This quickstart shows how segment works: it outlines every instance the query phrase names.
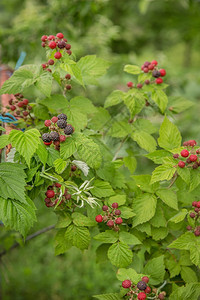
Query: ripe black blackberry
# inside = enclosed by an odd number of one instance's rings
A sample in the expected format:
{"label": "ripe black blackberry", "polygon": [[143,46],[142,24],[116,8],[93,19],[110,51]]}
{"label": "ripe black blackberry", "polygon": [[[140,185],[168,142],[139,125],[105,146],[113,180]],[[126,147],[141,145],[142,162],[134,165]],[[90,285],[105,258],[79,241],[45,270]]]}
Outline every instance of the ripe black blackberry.
{"label": "ripe black blackberry", "polygon": [[47,143],[52,141],[52,139],[49,133],[45,133],[42,135],[42,139],[44,142],[48,142]]}
{"label": "ripe black blackberry", "polygon": [[59,133],[54,131],[53,130],[50,134],[51,140],[54,141],[58,141],[59,139]]}
{"label": "ripe black blackberry", "polygon": [[137,288],[140,290],[144,290],[148,287],[147,286],[146,282],[142,281],[139,281],[137,284]]}
{"label": "ripe black blackberry", "polygon": [[59,119],[57,122],[57,126],[62,129],[66,127],[67,126],[67,122],[63,119]]}
{"label": "ripe black blackberry", "polygon": [[152,76],[156,78],[160,77],[161,75],[159,71],[158,70],[154,70],[152,73]]}
{"label": "ripe black blackberry", "polygon": [[65,48],[66,44],[66,42],[64,41],[58,41],[57,45],[59,49],[60,48],[61,49]]}
{"label": "ripe black blackberry", "polygon": [[67,120],[67,116],[64,114],[62,113],[57,116],[60,121],[62,119],[66,121]]}
{"label": "ripe black blackberry", "polygon": [[73,125],[68,124],[64,129],[64,133],[67,135],[71,135],[74,131],[73,127],[71,126]]}

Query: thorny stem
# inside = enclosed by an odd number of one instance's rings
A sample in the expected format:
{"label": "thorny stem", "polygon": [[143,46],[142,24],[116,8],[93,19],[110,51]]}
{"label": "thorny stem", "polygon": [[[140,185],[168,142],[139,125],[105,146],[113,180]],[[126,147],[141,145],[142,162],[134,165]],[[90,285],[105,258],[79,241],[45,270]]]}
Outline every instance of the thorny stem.
{"label": "thorny stem", "polygon": [[125,137],[121,142],[118,148],[117,149],[117,150],[112,160],[113,161],[115,161],[117,158],[118,154],[126,140],[129,138],[127,137]]}
{"label": "thorny stem", "polygon": [[171,182],[167,188],[168,189],[172,187],[172,186],[175,182],[178,176],[177,172],[175,172],[174,177]]}
{"label": "thorny stem", "polygon": [[[34,233],[28,236],[27,237],[25,241],[26,242],[27,242],[32,239],[42,234],[43,233],[44,233],[51,230],[51,229],[55,228],[55,225],[51,225],[49,226],[37,231]],[[8,250],[4,250],[1,252],[0,253],[0,259],[3,255],[7,254],[7,252],[19,246],[19,242],[18,244],[17,242],[13,244]]]}

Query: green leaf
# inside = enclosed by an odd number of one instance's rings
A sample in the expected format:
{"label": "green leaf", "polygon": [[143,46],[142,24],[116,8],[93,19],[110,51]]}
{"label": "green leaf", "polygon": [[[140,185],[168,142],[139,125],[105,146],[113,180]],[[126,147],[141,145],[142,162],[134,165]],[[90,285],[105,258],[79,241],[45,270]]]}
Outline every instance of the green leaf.
{"label": "green leaf", "polygon": [[159,185],[158,183],[150,184],[151,179],[151,175],[145,174],[147,175],[135,175],[131,176],[134,180],[138,188],[139,187],[144,193],[144,191],[146,192],[153,193],[158,189]]}
{"label": "green leaf", "polygon": [[92,101],[85,97],[81,96],[76,96],[70,100],[70,107],[74,109],[78,110],[82,113],[86,114],[90,114],[96,112],[96,108],[92,103]]}
{"label": "green leaf", "polygon": [[4,127],[0,126],[0,131],[6,132],[4,131],[6,131]]}
{"label": "green leaf", "polygon": [[142,92],[141,91],[133,90],[135,91],[130,90],[124,97],[124,102],[127,107],[129,110],[132,118],[141,111],[145,104],[145,98]]}
{"label": "green leaf", "polygon": [[120,138],[126,137],[126,136],[132,132],[132,130],[130,126],[128,126],[127,121],[116,121],[112,123],[112,125],[109,130],[107,134],[113,137]]}
{"label": "green leaf", "polygon": [[93,183],[94,188],[92,190],[91,188],[91,193],[95,196],[100,198],[107,197],[108,197],[114,194],[114,192],[109,182],[102,181],[97,179]]}
{"label": "green leaf", "polygon": [[87,125],[87,115],[81,112],[81,109],[77,107],[73,106],[69,106],[68,108],[64,109],[63,108],[63,113],[66,113],[68,118],[67,121],[70,124],[74,127],[76,132],[77,132],[84,129]]}
{"label": "green leaf", "polygon": [[189,267],[184,266],[182,267],[181,268],[181,276],[183,280],[187,283],[196,282],[198,282],[198,279],[196,273]]}
{"label": "green leaf", "polygon": [[110,294],[95,295],[93,297],[100,300],[122,300],[122,298],[118,295],[120,294],[114,293],[108,293]]}
{"label": "green leaf", "polygon": [[144,274],[150,275],[150,278],[149,283],[153,285],[156,285],[163,282],[165,273],[164,259],[164,255],[162,255],[162,256],[151,259],[145,266],[144,269]]}
{"label": "green leaf", "polygon": [[180,147],[181,145],[181,139],[182,141],[181,135],[178,129],[173,123],[169,121],[167,117],[165,116],[163,123],[162,123],[159,131],[160,135],[158,139],[158,142],[159,146],[167,150],[171,150],[171,149]]}
{"label": "green leaf", "polygon": [[55,251],[55,255],[59,255],[64,253],[69,249],[73,246],[72,245],[71,241],[70,241],[65,238],[66,231],[67,230],[64,228],[59,229],[55,237],[54,243]]}
{"label": "green leaf", "polygon": [[44,165],[46,164],[48,156],[48,153],[46,148],[42,142],[40,145],[39,143],[37,150],[36,149],[36,154],[37,154],[40,160],[43,164]]}
{"label": "green leaf", "polygon": [[124,164],[129,170],[131,173],[132,174],[133,174],[137,166],[137,159],[136,161],[135,157],[129,156],[127,156],[123,158]]}
{"label": "green leaf", "polygon": [[116,275],[118,280],[123,281],[128,279],[132,281],[133,283],[137,284],[141,279],[144,275],[142,274],[138,274],[134,269],[130,268],[120,268],[117,272],[117,274]]}
{"label": "green leaf", "polygon": [[0,149],[1,149],[8,145],[9,143],[9,136],[5,134],[4,134],[0,136]]}
{"label": "green leaf", "polygon": [[194,105],[194,103],[188,100],[183,97],[179,96],[171,96],[170,95],[169,100],[168,106],[170,110],[171,111],[175,113],[179,113],[186,110],[192,106]]}
{"label": "green leaf", "polygon": [[166,93],[165,95],[164,91],[156,89],[156,90],[153,91],[151,97],[153,101],[157,104],[160,109],[163,114],[166,108],[168,103],[168,99]]}
{"label": "green leaf", "polygon": [[107,231],[97,234],[99,235],[94,236],[94,240],[95,239],[104,243],[114,243],[118,241],[119,237],[117,232],[109,230],[105,230]]}
{"label": "green leaf", "polygon": [[140,74],[141,72],[141,68],[139,66],[135,65],[125,65],[124,70],[126,72],[130,74],[135,74],[133,75],[137,74]]}
{"label": "green leaf", "polygon": [[137,119],[133,124],[133,126],[134,130],[138,130],[148,132],[146,133],[152,134],[158,131],[157,130],[157,129],[149,120],[145,119]]}
{"label": "green leaf", "polygon": [[144,223],[150,220],[155,214],[157,201],[156,197],[153,194],[145,193],[140,196],[136,198],[133,199],[133,203],[132,205],[134,212],[136,215],[137,216],[133,217],[133,224],[132,222],[133,227],[138,226],[136,225]]}
{"label": "green leaf", "polygon": [[111,119],[111,117],[109,113],[105,108],[101,107],[96,107],[96,111],[97,112],[93,113],[91,120],[89,120],[89,124],[88,126],[93,130],[101,131],[110,121]]}
{"label": "green leaf", "polygon": [[145,157],[146,157],[153,161],[154,163],[159,164],[163,164],[166,157],[172,157],[172,154],[169,152],[165,150],[157,150],[155,151],[145,155]]}
{"label": "green leaf", "polygon": [[60,158],[59,158],[55,160],[53,164],[54,164],[55,170],[58,174],[61,174],[66,168],[68,164],[69,163]]}
{"label": "green leaf", "polygon": [[98,169],[100,166],[102,161],[102,157],[99,146],[91,139],[87,137],[83,134],[79,134],[76,138],[77,152],[80,159],[81,160],[87,163],[87,165],[95,169]]}
{"label": "green leaf", "polygon": [[74,137],[72,136],[74,135],[67,137],[65,141],[60,144],[60,152],[61,158],[65,160],[69,158],[72,154],[73,155],[76,150],[76,141]]}
{"label": "green leaf", "polygon": [[115,90],[106,98],[104,106],[106,108],[116,105],[122,102],[123,100],[124,92],[123,92],[120,90]]}
{"label": "green leaf", "polygon": [[72,214],[73,222],[76,226],[96,226],[96,222],[91,220],[91,219],[81,213],[75,212]]}
{"label": "green leaf", "polygon": [[156,150],[157,145],[156,141],[151,135],[144,131],[136,131],[132,133],[131,138],[135,141],[136,141],[139,146],[143,149],[144,149],[149,152],[152,152]]}
{"label": "green leaf", "polygon": [[121,213],[121,217],[124,219],[128,219],[134,216],[135,216],[135,214],[131,208],[130,207],[122,206],[120,207]]}
{"label": "green leaf", "polygon": [[49,97],[51,95],[52,85],[53,78],[51,73],[42,69],[39,74],[39,75],[36,79],[35,85],[39,91],[45,95],[45,96]]}
{"label": "green leaf", "polygon": [[124,243],[130,245],[136,245],[141,244],[141,242],[137,237],[130,233],[123,231],[124,232],[120,232],[119,235],[119,240]]}
{"label": "green leaf", "polygon": [[200,174],[199,170],[194,169],[196,170],[191,170],[190,173],[191,178],[190,179],[190,190],[189,190],[190,192],[194,190],[200,183]]}
{"label": "green leaf", "polygon": [[34,128],[24,132],[17,130],[12,130],[9,135],[9,141],[11,142],[12,146],[16,148],[16,149],[25,159],[29,167],[30,167],[30,162],[31,158],[36,151],[40,142],[40,138],[39,140],[40,134],[38,130]]}
{"label": "green leaf", "polygon": [[156,192],[156,193],[159,198],[167,205],[172,208],[176,210],[178,210],[178,202],[176,193],[171,190],[163,189],[161,189]]}
{"label": "green leaf", "polygon": [[110,205],[110,207],[113,203],[117,202],[119,206],[120,206],[126,203],[126,195],[119,195],[121,194],[114,196],[110,197],[108,201],[108,205]]}
{"label": "green leaf", "polygon": [[26,175],[24,171],[24,166],[18,164],[6,162],[7,163],[1,163],[0,166],[0,196],[6,199],[10,198],[13,199],[18,200],[21,202],[26,203],[25,194],[25,186],[26,184],[25,179]]}
{"label": "green leaf", "polygon": [[59,216],[58,221],[56,225],[56,228],[65,228],[69,226],[71,224],[72,220],[70,214],[66,213],[63,213],[63,214]]}
{"label": "green leaf", "polygon": [[168,229],[163,227],[157,228],[152,227],[151,230],[151,234],[152,238],[156,241],[163,239],[168,235],[169,231]]}
{"label": "green leaf", "polygon": [[43,99],[39,100],[38,103],[43,105],[47,107],[51,110],[55,111],[63,109],[69,106],[69,103],[67,99],[63,95],[57,94],[55,94],[50,97]]}
{"label": "green leaf", "polygon": [[151,183],[152,185],[155,182],[166,180],[170,180],[173,176],[177,169],[170,164],[163,164],[163,165],[156,167],[152,174]]}
{"label": "green leaf", "polygon": [[11,199],[7,199],[7,200],[1,197],[0,198],[0,218],[6,227],[9,227],[9,229],[13,229],[20,232],[24,237],[25,237],[30,228],[33,226],[34,221],[36,221],[36,217],[35,212],[36,208],[33,202],[27,196],[26,201],[21,202],[17,200]]}
{"label": "green leaf", "polygon": [[36,104],[35,106],[34,104],[33,111],[33,112],[36,118],[39,119],[44,120],[49,119],[49,114],[46,107],[45,106],[40,104]]}
{"label": "green leaf", "polygon": [[150,221],[151,225],[158,228],[162,227],[166,227],[166,220],[164,215],[163,206],[163,205],[158,202],[156,209],[156,212],[154,216]]}
{"label": "green leaf", "polygon": [[90,84],[94,85],[98,83],[97,79],[105,74],[110,64],[109,62],[103,59],[95,57],[97,56],[95,55],[87,55],[89,56],[82,57],[77,63],[77,67],[80,69],[82,78],[83,78],[83,82],[86,84]]}
{"label": "green leaf", "polygon": [[177,168],[177,172],[180,177],[188,184],[190,181],[190,170],[187,168]]}
{"label": "green leaf", "polygon": [[176,223],[178,223],[184,220],[188,212],[187,209],[182,209],[179,213],[169,219],[169,221]]}
{"label": "green leaf", "polygon": [[188,283],[190,284],[186,284],[186,286],[183,286],[178,288],[171,294],[170,295],[169,300],[178,300],[176,299],[187,300],[198,299],[198,298],[200,294],[200,283]]}
{"label": "green leaf", "polygon": [[87,228],[79,226],[71,225],[67,228],[65,235],[65,238],[68,243],[71,244],[76,247],[82,250],[87,249],[89,245],[90,241],[90,234]]}
{"label": "green leaf", "polygon": [[121,242],[117,242],[110,247],[108,251],[108,257],[112,264],[118,267],[126,267],[131,264],[133,255],[132,251],[130,250],[128,245]]}
{"label": "green leaf", "polygon": [[47,158],[47,164],[50,166],[52,166],[55,160],[59,159],[60,157],[59,152],[53,148],[47,148],[48,157]]}

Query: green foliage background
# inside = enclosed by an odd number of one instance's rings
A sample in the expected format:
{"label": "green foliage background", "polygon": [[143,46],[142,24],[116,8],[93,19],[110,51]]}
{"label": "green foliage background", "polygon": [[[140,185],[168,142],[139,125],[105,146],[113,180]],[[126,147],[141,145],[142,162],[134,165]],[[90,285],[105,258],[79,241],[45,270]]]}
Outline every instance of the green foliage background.
{"label": "green foliage background", "polygon": [[[23,64],[44,62],[45,54],[40,45],[40,37],[44,34],[54,34],[62,31],[67,37],[77,58],[90,54],[95,54],[113,63],[107,75],[100,80],[100,85],[96,87],[92,86],[85,92],[80,89],[80,95],[87,96],[97,105],[102,105],[107,97],[113,89],[125,89],[126,82],[130,80],[130,75],[122,72],[124,64],[141,64],[145,61],[155,59],[167,70],[167,80],[170,84],[169,94],[183,96],[195,103],[195,110],[193,107],[178,116],[176,120],[184,139],[195,139],[200,140],[199,121],[200,79],[199,71],[200,61],[199,51],[200,43],[200,2],[196,0],[167,0],[163,1],[151,0],[98,0],[94,1],[58,0],[14,0],[10,1],[2,0],[0,4],[0,20],[1,62],[9,65],[14,68],[21,52],[25,51],[27,55]],[[23,248],[13,250],[7,255],[3,257],[1,265],[1,292],[3,299],[60,299],[91,299],[93,294],[100,294],[117,291],[119,283],[116,278],[110,263],[95,265],[94,249],[89,248],[83,255],[79,250],[72,249],[66,254],[55,258],[52,245],[53,241],[53,233],[49,232],[31,242]],[[55,216],[41,204],[37,202],[39,221],[32,231],[55,223]],[[4,238],[4,244],[12,244],[12,239],[7,237],[2,228],[0,233]],[[149,161],[143,158],[145,169],[143,173],[153,169]],[[38,96],[34,90],[32,94],[32,102]],[[117,112],[113,107],[110,112],[113,117]],[[30,96],[30,88],[26,95]],[[138,168],[137,173],[141,173]]]}

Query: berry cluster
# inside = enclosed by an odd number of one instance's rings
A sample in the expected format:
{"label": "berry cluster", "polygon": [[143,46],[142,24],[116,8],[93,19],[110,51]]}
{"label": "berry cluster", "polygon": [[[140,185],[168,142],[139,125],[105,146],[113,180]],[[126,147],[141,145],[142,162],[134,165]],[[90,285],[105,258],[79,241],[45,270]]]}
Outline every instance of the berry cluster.
{"label": "berry cluster", "polygon": [[[71,44],[67,43],[67,40],[62,33],[57,33],[56,36],[52,35],[46,36],[48,35],[43,35],[41,38],[42,44],[41,44],[45,49],[45,47],[49,48],[53,50],[55,49],[56,51],[54,55],[54,58],[57,59],[61,59],[62,55],[61,50],[65,50],[65,52],[69,55],[73,54],[72,53],[71,48]],[[51,63],[49,60],[49,65],[53,65],[55,61],[51,60]]]}
{"label": "berry cluster", "polygon": [[102,217],[102,215],[97,215],[95,219],[98,223],[105,222],[107,226],[111,228],[116,231],[119,231],[119,227],[118,225],[122,224],[123,221],[121,217],[118,217],[121,215],[121,211],[118,208],[118,203],[114,202],[116,203],[112,203],[112,205],[110,208],[106,205],[103,206],[102,209],[105,213]]}
{"label": "berry cluster", "polygon": [[65,189],[65,193],[60,197],[60,192],[61,184],[57,183],[54,184],[48,187],[46,193],[45,192],[46,197],[44,201],[45,201],[45,205],[48,207],[51,207],[55,206],[60,200],[59,206],[67,201],[69,201],[71,198],[71,194],[68,193],[67,189]]}
{"label": "berry cluster", "polygon": [[195,236],[200,236],[200,226],[197,224],[200,224],[200,201],[194,201],[193,200],[192,205],[194,208],[194,212],[190,212],[190,218],[194,219],[195,223],[194,222],[194,227],[193,227],[189,225],[187,226],[187,230],[193,232]]}
{"label": "berry cluster", "polygon": [[16,94],[14,94],[14,100],[13,98],[9,100],[9,106],[5,107],[8,109],[12,112],[14,112],[13,115],[18,118],[22,118],[26,121],[29,116],[30,119],[30,112],[32,109],[31,105],[30,107],[29,104],[29,100],[25,98],[24,97],[22,94],[18,93]]}
{"label": "berry cluster", "polygon": [[[164,69],[158,69],[157,66],[158,62],[155,60],[154,60],[151,62],[146,61],[141,67],[141,70],[145,73],[151,73],[152,77],[154,77],[154,79],[152,81],[148,79],[143,82],[147,85],[154,83],[158,84],[162,84],[163,83],[163,79],[160,77],[164,77],[166,74],[166,70]],[[142,83],[138,83],[135,87],[134,85],[134,83],[130,81],[130,82],[127,83],[127,85],[130,89],[131,88],[137,87],[136,88],[140,89],[144,86],[143,85]]]}
{"label": "berry cluster", "polygon": [[162,300],[165,299],[166,293],[164,292],[158,293],[157,289],[152,289],[148,286],[149,278],[146,276],[144,276],[136,285],[131,282],[131,280],[124,280],[122,283],[122,287],[126,289],[129,289],[129,292],[127,292],[126,296],[130,297],[127,299],[132,300],[134,296],[137,296],[137,299],[140,300],[144,300],[147,298],[147,294],[152,297],[154,297],[150,299],[158,299]]}
{"label": "berry cluster", "polygon": [[[42,139],[44,143],[44,144],[48,146],[52,144],[52,142],[54,143],[56,151],[57,150],[59,150],[60,144],[60,142],[64,142],[66,139],[66,135],[68,136],[72,134],[74,132],[74,128],[71,124],[67,124],[67,116],[64,114],[62,113],[57,116],[58,117],[55,116],[50,119],[52,120],[45,120],[44,125],[50,129],[48,130],[52,131],[49,133],[45,133],[42,135]],[[64,135],[63,133],[62,131],[64,131]]]}
{"label": "berry cluster", "polygon": [[183,149],[180,153],[181,154],[176,153],[172,156],[176,159],[180,159],[179,158],[181,155],[181,160],[179,160],[178,165],[178,167],[182,168],[187,167],[192,167],[193,169],[197,169],[200,165],[200,160],[198,154],[200,154],[200,149],[195,150],[194,147],[198,143],[194,140],[190,140],[188,141],[183,143],[183,146],[187,147],[187,149]]}

